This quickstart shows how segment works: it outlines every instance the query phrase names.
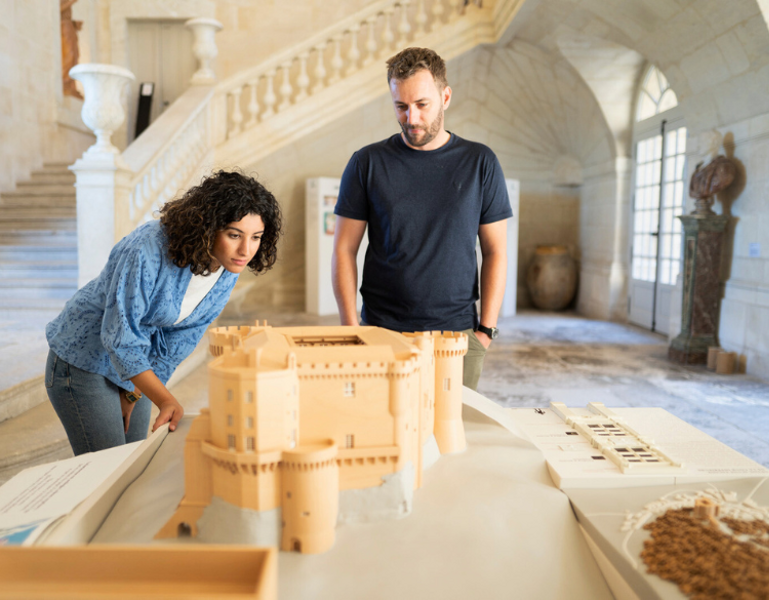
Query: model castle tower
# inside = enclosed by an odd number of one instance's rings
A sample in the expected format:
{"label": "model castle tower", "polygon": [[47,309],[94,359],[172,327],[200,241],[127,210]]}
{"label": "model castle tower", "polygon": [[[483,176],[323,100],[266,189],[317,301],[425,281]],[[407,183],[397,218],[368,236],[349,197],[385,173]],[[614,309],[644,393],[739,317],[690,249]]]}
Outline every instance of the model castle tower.
{"label": "model castle tower", "polygon": [[280,549],[312,553],[323,552],[333,546],[341,491],[375,489],[390,477],[414,472],[408,483],[412,490],[421,486],[426,451],[434,437],[441,454],[463,451],[466,446],[461,418],[462,361],[469,345],[465,334],[450,332],[427,332],[402,334],[375,327],[304,327],[272,328],[257,321],[255,326],[217,328],[210,332],[210,351],[215,358],[209,365],[209,408],[194,420],[185,445],[185,496],[174,515],[156,537],[172,537],[184,532],[198,534],[198,521],[215,497],[242,510],[259,512],[280,509]]}

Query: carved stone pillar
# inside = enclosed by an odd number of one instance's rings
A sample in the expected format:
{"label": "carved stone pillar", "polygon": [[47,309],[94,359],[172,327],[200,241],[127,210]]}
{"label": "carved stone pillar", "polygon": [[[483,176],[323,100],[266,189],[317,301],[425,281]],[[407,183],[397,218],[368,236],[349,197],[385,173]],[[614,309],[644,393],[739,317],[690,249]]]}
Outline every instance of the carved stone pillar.
{"label": "carved stone pillar", "polygon": [[720,271],[723,235],[729,217],[715,214],[680,216],[684,229],[683,302],[681,332],[672,342],[669,348],[669,360],[686,364],[703,364],[707,361],[707,347],[719,345],[718,337],[720,298]]}

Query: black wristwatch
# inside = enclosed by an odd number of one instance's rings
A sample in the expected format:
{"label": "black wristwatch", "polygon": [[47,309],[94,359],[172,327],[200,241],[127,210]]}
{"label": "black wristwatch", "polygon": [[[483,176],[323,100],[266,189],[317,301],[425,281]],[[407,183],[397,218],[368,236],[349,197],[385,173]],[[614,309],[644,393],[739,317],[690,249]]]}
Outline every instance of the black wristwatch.
{"label": "black wristwatch", "polygon": [[479,324],[476,330],[486,334],[489,338],[493,340],[497,339],[499,332],[498,328],[494,327],[489,328]]}

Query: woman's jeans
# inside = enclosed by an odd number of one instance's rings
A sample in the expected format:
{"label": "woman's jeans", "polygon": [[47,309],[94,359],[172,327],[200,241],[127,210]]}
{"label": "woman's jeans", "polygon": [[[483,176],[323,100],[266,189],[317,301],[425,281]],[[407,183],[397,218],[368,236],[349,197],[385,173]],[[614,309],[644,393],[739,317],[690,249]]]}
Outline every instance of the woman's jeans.
{"label": "woman's jeans", "polygon": [[150,400],[145,396],[137,400],[131,414],[128,434],[125,433],[118,387],[102,376],[81,370],[69,364],[49,350],[45,373],[45,384],[49,398],[65,430],[75,455],[96,451],[145,439],[148,431],[151,406]]}

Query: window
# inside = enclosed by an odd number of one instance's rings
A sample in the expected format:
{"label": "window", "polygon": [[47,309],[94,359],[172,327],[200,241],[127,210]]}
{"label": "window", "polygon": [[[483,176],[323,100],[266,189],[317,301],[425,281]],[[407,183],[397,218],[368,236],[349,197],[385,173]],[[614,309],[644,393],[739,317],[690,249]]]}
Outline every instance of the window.
{"label": "window", "polygon": [[228,444],[228,449],[232,451],[236,449],[236,436],[231,434],[227,436]]}
{"label": "window", "polygon": [[345,447],[348,448],[354,448],[354,436],[353,434],[350,434],[346,435],[346,440]]}
{"label": "window", "polygon": [[253,392],[251,391],[247,391],[245,395],[245,402],[251,404],[249,403],[253,403]]}
{"label": "window", "polygon": [[344,396],[347,397],[354,397],[355,395],[355,383],[353,382],[346,382],[344,385]]}
{"label": "window", "polygon": [[446,391],[450,391],[450,378],[444,378],[443,383],[443,390]]}
{"label": "window", "polygon": [[247,436],[247,451],[252,452],[255,450],[255,438],[251,436]]}
{"label": "window", "polygon": [[233,399],[233,391],[230,389],[228,389],[227,392],[227,401],[232,401]]}
{"label": "window", "polygon": [[254,421],[253,417],[250,417],[250,416],[246,418],[246,426],[248,429],[252,429],[254,426]]}
{"label": "window", "polygon": [[638,99],[636,117],[636,121],[642,121],[678,106],[677,96],[670,86],[665,76],[657,67],[652,65],[649,69],[644,79],[640,95]]}
{"label": "window", "polygon": [[231,427],[234,425],[234,420],[233,415],[227,415],[227,424],[230,428]]}

